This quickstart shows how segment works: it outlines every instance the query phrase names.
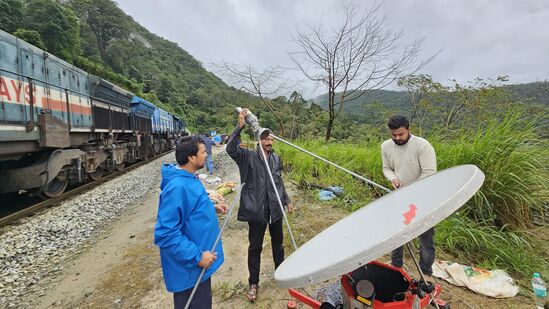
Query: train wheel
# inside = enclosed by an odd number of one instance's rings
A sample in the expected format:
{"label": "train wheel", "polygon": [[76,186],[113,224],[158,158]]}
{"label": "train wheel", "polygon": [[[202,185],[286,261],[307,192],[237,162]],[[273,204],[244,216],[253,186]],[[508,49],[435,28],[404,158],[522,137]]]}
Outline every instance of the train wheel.
{"label": "train wheel", "polygon": [[149,159],[150,157],[149,153],[150,154],[149,148],[145,148],[144,152],[143,153],[143,157],[142,157],[145,161]]}
{"label": "train wheel", "polygon": [[102,177],[103,173],[103,168],[99,166],[98,166],[94,172],[88,174],[93,181],[97,181],[98,180]]}
{"label": "train wheel", "polygon": [[115,166],[116,170],[119,171],[123,170],[125,166],[125,162],[121,162],[123,163],[117,164]]}
{"label": "train wheel", "polygon": [[68,184],[68,179],[63,171],[58,174],[56,178],[55,178],[47,185],[46,189],[39,194],[41,197],[46,199],[56,197],[62,194],[65,190]]}

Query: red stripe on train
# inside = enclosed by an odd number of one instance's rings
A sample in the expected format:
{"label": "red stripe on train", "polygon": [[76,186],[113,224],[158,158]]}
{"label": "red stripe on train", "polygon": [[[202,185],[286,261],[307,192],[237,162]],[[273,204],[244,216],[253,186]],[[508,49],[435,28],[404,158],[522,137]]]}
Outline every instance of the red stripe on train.
{"label": "red stripe on train", "polygon": [[[61,111],[66,112],[67,110],[66,109],[67,105],[65,101],[43,98],[42,99],[42,106],[48,106],[49,104],[49,109],[56,111]],[[91,115],[91,108],[84,106],[74,104],[70,104],[71,113],[78,113],[86,115]]]}

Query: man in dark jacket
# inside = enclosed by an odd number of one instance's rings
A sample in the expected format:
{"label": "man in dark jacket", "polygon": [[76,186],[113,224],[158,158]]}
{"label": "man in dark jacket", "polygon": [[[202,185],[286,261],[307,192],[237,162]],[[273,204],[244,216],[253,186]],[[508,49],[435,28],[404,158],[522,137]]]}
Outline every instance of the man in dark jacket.
{"label": "man in dark jacket", "polygon": [[[255,150],[250,150],[238,147],[240,131],[244,128],[247,111],[245,108],[239,115],[239,123],[229,139],[226,149],[227,153],[233,158],[239,167],[241,182],[246,184],[242,190],[237,220],[249,223],[249,244],[248,253],[249,287],[247,294],[248,299],[253,302],[256,298],[258,288],[261,253],[265,231],[268,224],[271,239],[273,259],[275,264],[275,269],[284,261],[283,234],[283,214],[271,182],[260,146]],[[281,165],[280,158],[272,151],[273,139],[270,135],[264,137],[260,140],[274,180],[276,184],[276,189],[284,206],[288,206],[288,212],[292,212],[293,207],[284,186],[281,174]]]}

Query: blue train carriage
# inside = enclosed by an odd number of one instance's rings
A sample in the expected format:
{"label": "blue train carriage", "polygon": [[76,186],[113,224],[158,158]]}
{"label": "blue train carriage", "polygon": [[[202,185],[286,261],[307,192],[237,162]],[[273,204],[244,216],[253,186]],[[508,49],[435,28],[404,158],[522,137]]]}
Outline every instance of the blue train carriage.
{"label": "blue train carriage", "polygon": [[174,120],[172,115],[168,112],[156,106],[152,119],[152,132],[155,137],[155,144],[154,149],[157,154],[168,150],[173,148],[173,143],[175,135],[174,124]]}
{"label": "blue train carriage", "polygon": [[65,166],[78,165],[85,152],[75,147],[86,141],[93,128],[93,120],[90,96],[90,86],[87,73],[40,49],[0,30],[0,193],[38,188],[53,195],[64,190],[70,178],[81,178],[81,176],[71,176]]}
{"label": "blue train carriage", "polygon": [[122,170],[126,163],[132,163],[143,158],[142,153],[139,151],[137,143],[137,133],[134,127],[132,127],[131,108],[131,104],[134,94],[103,79],[89,74],[90,92],[92,103],[92,112],[94,121],[93,128],[90,144],[81,146],[90,154],[86,163],[86,170],[90,178],[94,180],[101,178],[104,172],[111,172],[115,170]]}
{"label": "blue train carriage", "polygon": [[175,138],[176,140],[185,135],[187,135],[185,124],[183,120],[174,115],[172,115],[173,117],[174,130]]}
{"label": "blue train carriage", "polygon": [[148,158],[154,154],[153,148],[154,150],[153,120],[154,113],[157,107],[150,102],[137,96],[134,96],[131,102],[131,125],[136,133],[137,142],[140,150],[143,157]]}

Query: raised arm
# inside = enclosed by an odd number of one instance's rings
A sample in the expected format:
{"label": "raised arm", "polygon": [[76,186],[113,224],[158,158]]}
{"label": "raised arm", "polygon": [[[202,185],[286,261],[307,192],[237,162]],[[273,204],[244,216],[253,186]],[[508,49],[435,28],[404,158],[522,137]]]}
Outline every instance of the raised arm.
{"label": "raised arm", "polygon": [[243,128],[245,124],[245,117],[247,113],[247,109],[243,109],[239,116],[239,122],[230,137],[227,144],[226,150],[230,157],[237,162],[237,164],[247,159],[248,154],[249,155],[247,150],[242,148],[238,146],[240,140],[239,135]]}

